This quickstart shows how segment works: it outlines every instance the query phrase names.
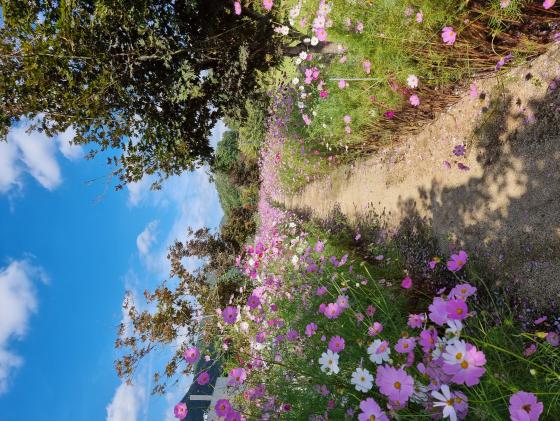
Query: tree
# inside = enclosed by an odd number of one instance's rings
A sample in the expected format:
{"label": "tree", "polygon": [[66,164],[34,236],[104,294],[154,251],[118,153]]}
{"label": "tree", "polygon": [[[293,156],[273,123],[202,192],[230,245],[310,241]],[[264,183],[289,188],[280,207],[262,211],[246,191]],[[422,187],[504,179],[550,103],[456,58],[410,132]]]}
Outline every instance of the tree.
{"label": "tree", "polygon": [[57,2],[28,0],[19,2],[1,0],[4,23],[0,30],[0,97],[0,139],[5,140],[9,128],[25,117],[35,122],[35,127],[51,136],[70,127],[75,128],[75,144],[93,144],[89,158],[104,150],[122,184],[139,180],[146,174],[157,174],[159,180],[213,161],[213,153],[208,141],[211,128],[228,110],[241,107],[254,86],[256,70],[263,71],[273,65],[281,54],[278,35],[273,30],[272,15],[245,8],[241,17],[233,14],[231,0],[62,0]]}
{"label": "tree", "polygon": [[[211,232],[207,227],[194,231],[189,228],[187,242],[176,241],[170,249],[167,257],[171,264],[170,276],[175,279],[176,287],[171,289],[166,281],[153,292],[144,291],[144,296],[148,305],[152,305],[153,309],[139,310],[131,295],[127,295],[123,305],[129,321],[120,325],[115,347],[125,352],[114,364],[119,376],[129,382],[133,379],[135,371],[141,360],[156,349],[166,347],[180,339],[193,343],[198,335],[205,335],[205,341],[211,344],[213,331],[201,323],[202,317],[214,314],[216,309],[225,307],[232,296],[240,296],[239,287],[246,279],[235,267],[235,257],[242,252],[242,244],[236,238]],[[178,347],[165,368],[165,378],[158,371],[154,375],[154,393],[164,393],[168,380],[174,376],[180,367],[183,349]],[[184,258],[198,258],[204,263],[196,270],[191,272],[185,267]],[[235,237],[237,231],[230,233]]]}

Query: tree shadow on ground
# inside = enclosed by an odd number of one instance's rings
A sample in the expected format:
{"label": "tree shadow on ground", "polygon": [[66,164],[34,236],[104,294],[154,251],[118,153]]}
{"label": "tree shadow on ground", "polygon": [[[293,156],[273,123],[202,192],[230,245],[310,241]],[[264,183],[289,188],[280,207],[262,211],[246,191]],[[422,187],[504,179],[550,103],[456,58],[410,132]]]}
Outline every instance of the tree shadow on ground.
{"label": "tree shadow on ground", "polygon": [[[403,224],[428,224],[434,227],[434,234],[445,251],[446,246],[465,248],[480,266],[484,275],[493,278],[493,283],[516,291],[528,308],[554,309],[560,301],[560,89],[548,89],[545,97],[523,104],[516,94],[516,85],[492,94],[494,99],[482,115],[479,123],[472,135],[473,149],[477,154],[476,158],[482,169],[482,174],[471,177],[466,184],[455,187],[442,186],[434,180],[430,188],[420,191],[420,203],[411,199],[402,201],[399,205],[404,217]],[[424,220],[419,216],[418,207],[427,209],[432,216],[432,220]],[[534,83],[528,75],[523,83]]]}

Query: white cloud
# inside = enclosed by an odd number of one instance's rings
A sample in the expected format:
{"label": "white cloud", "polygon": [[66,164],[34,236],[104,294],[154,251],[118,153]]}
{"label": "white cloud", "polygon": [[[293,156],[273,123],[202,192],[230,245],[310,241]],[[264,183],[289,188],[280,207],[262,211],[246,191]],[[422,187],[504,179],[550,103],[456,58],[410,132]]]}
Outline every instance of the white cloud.
{"label": "white cloud", "polygon": [[140,384],[135,383],[130,385],[122,383],[116,390],[111,402],[107,407],[107,421],[136,421],[143,406],[147,398],[146,388]]}
{"label": "white cloud", "polygon": [[49,138],[45,135],[36,131],[27,134],[25,127],[21,126],[20,127],[12,128],[8,134],[8,143],[13,142],[18,148],[18,160],[24,164],[26,169],[41,185],[49,190],[56,188],[62,181],[60,170],[56,157],[56,150],[53,140]]}
{"label": "white cloud", "polygon": [[159,221],[155,220],[148,224],[144,230],[137,236],[136,243],[138,249],[141,255],[147,255],[149,252],[151,247],[156,241],[156,237],[157,233],[155,232],[157,228]]}
{"label": "white cloud", "polygon": [[60,134],[56,138],[60,151],[64,156],[64,157],[70,160],[76,160],[85,156],[84,152],[81,146],[72,144],[71,142],[75,136],[75,130],[70,126],[66,131]]}
{"label": "white cloud", "polygon": [[62,176],[57,157],[57,148],[68,160],[75,160],[84,156],[82,146],[70,144],[75,135],[75,131],[71,127],[53,138],[47,136],[42,132],[36,130],[28,133],[27,130],[31,122],[25,119],[19,126],[12,127],[7,136],[7,143],[0,141],[0,193],[7,193],[16,188],[22,189],[23,184],[22,175],[27,172],[40,183],[45,189],[54,190],[62,183]]}
{"label": "white cloud", "polygon": [[33,280],[37,279],[46,282],[46,276],[42,270],[25,260],[20,261],[13,261],[6,267],[0,269],[0,394],[7,391],[9,378],[12,371],[23,363],[22,358],[9,350],[8,345],[11,340],[20,340],[26,335],[30,316],[37,311],[38,305]]}
{"label": "white cloud", "polygon": [[20,169],[17,165],[17,158],[18,152],[17,147],[15,144],[0,142],[0,193],[4,193],[10,190],[15,186],[19,184],[18,179],[20,173]]}

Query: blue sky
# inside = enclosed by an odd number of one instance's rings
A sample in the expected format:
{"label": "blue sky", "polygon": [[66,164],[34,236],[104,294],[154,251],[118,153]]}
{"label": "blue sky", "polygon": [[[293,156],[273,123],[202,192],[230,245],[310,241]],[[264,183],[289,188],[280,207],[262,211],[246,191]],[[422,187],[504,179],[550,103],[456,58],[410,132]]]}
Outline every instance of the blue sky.
{"label": "blue sky", "polygon": [[[117,327],[123,318],[122,305],[125,290],[129,289],[140,297],[144,288],[152,289],[167,276],[166,248],[175,238],[183,239],[187,227],[218,226],[222,213],[214,187],[202,170],[168,180],[160,192],[149,191],[150,180],[145,180],[119,192],[113,190],[116,181],[108,178],[109,169],[101,158],[89,162],[82,158],[85,151],[68,143],[74,133],[70,130],[50,140],[38,133],[27,134],[22,128],[13,128],[6,144],[0,144],[0,421],[64,421],[99,420],[116,421],[161,420],[168,418],[173,404],[183,395],[188,379],[166,397],[149,397],[149,372],[165,360],[165,355],[157,355],[141,367],[138,379],[132,387],[121,384],[112,367],[116,354],[113,347]],[[224,127],[220,124],[213,133],[212,144],[221,137]]]}

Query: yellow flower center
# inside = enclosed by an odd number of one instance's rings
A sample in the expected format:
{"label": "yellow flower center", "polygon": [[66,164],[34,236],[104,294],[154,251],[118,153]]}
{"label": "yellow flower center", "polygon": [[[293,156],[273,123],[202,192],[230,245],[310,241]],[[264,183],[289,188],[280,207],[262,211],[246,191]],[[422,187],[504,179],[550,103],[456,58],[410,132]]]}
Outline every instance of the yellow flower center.
{"label": "yellow flower center", "polygon": [[461,354],[460,352],[456,354],[456,359],[458,360],[462,359],[463,356],[462,353]]}
{"label": "yellow flower center", "polygon": [[531,405],[529,404],[525,404],[527,405],[522,406],[523,411],[524,410],[528,413],[530,413],[531,409]]}
{"label": "yellow flower center", "polygon": [[462,363],[460,364],[463,369],[469,368],[468,367],[469,365],[467,361],[462,361]]}
{"label": "yellow flower center", "polygon": [[363,376],[361,376],[360,379],[361,382],[365,382],[365,377]]}
{"label": "yellow flower center", "polygon": [[457,314],[460,315],[463,313],[463,309],[462,308],[458,308],[456,311]]}
{"label": "yellow flower center", "polygon": [[401,389],[401,383],[399,382],[395,382],[394,385],[395,388],[399,390]]}
{"label": "yellow flower center", "polygon": [[375,415],[370,415],[369,420],[370,421],[375,421],[376,419]]}

